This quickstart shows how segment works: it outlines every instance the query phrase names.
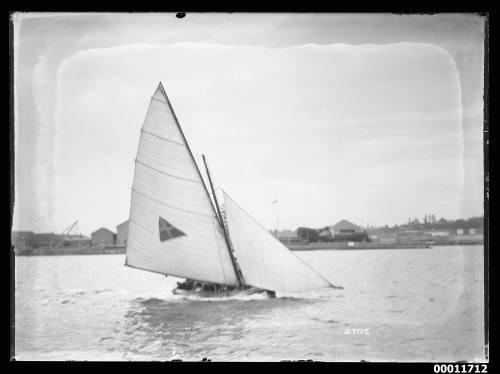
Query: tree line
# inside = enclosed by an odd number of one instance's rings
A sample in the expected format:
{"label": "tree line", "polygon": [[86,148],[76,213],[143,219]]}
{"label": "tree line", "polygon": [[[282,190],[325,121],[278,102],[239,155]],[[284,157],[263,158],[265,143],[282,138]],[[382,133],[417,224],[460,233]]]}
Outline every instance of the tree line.
{"label": "tree line", "polygon": [[[407,223],[390,227],[386,225],[382,227],[372,227],[368,230],[353,234],[349,237],[343,234],[342,239],[337,238],[337,240],[370,241],[367,231],[377,231],[378,229],[382,229],[391,231],[410,230],[433,230],[437,231],[444,230],[471,229],[482,229],[484,225],[484,216],[476,216],[465,219],[450,220],[443,218],[437,219],[434,214],[425,214],[421,222],[418,218],[409,218]],[[336,237],[321,237],[320,233],[326,230],[330,230],[328,226],[317,229],[306,227],[300,227],[296,229],[297,236],[304,240],[309,242],[330,241],[335,241]]]}
{"label": "tree line", "polygon": [[409,218],[408,223],[404,225],[401,225],[402,227],[415,228],[431,229],[446,230],[467,229],[476,228],[476,229],[483,228],[484,224],[484,216],[476,216],[465,219],[449,220],[441,218],[437,221],[434,215],[425,215],[422,221],[419,221],[417,217],[413,219]]}

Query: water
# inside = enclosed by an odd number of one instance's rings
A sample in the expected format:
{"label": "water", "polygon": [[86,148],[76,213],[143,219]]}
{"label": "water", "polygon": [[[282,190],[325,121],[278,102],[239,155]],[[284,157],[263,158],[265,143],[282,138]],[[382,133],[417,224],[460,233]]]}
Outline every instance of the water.
{"label": "water", "polygon": [[[344,286],[344,290],[328,289],[273,299],[264,299],[260,296],[219,300],[188,299],[170,294],[178,279],[124,267],[125,255],[52,256],[16,257],[15,338],[15,358],[21,360],[168,360],[176,357],[185,360],[200,360],[205,357],[215,361],[249,360],[253,361],[309,359],[327,361],[484,361],[483,246],[454,246],[409,250],[362,250],[294,252],[335,284]],[[350,329],[369,329],[367,334],[345,334]]]}

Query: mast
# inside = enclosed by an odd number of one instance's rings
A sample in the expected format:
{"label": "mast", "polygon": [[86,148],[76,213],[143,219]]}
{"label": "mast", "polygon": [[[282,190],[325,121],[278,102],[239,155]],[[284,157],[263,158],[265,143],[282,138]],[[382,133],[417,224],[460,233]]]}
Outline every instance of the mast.
{"label": "mast", "polygon": [[238,266],[230,245],[229,239],[225,227],[220,210],[218,202],[213,185],[211,178],[206,160],[205,155],[202,155],[203,160],[213,196],[214,198],[215,206],[217,210],[218,216],[227,246],[231,259],[234,269],[238,279],[238,283],[242,286],[245,284],[243,276]]}
{"label": "mast", "polygon": [[211,206],[218,221],[221,227],[228,249],[233,267],[235,271],[237,278],[239,286],[244,286],[244,282],[243,277],[238,267],[230,246],[228,237],[220,214],[220,210],[218,204],[214,191],[207,165],[203,154],[203,158],[211,187],[212,193],[214,194],[214,198],[217,211],[215,209],[212,203],[207,187],[204,182],[203,178],[184,134],[181,127],[174,110],[167,95],[161,82],[161,80],[159,84],[166,99],[166,101],[173,115],[176,124],[185,143],[187,149],[194,165],[201,180],[203,186],[206,193]]}

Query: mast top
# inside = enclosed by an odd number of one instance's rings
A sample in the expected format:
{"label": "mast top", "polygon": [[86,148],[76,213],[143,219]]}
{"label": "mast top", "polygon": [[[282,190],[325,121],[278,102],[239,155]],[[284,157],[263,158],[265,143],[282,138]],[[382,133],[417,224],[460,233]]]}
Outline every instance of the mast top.
{"label": "mast top", "polygon": [[159,83],[155,91],[155,94],[159,92],[165,98],[167,102],[169,102],[168,97],[165,90],[163,85],[161,81],[159,81]]}

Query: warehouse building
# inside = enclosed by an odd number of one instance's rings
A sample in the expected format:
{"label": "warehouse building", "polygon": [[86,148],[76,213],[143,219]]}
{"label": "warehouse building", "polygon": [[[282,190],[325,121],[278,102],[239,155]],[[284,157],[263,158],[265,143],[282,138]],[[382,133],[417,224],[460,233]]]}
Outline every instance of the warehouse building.
{"label": "warehouse building", "polygon": [[34,244],[33,240],[36,234],[32,231],[12,231],[11,236],[11,242],[15,249],[15,250],[22,251],[28,250],[33,248]]}
{"label": "warehouse building", "polygon": [[330,225],[328,229],[329,230],[331,237],[334,242],[363,242],[370,241],[368,235],[361,227],[350,222],[347,220],[343,219],[331,227]]}
{"label": "warehouse building", "polygon": [[116,244],[126,246],[129,232],[129,221],[127,220],[116,226]]}
{"label": "warehouse building", "polygon": [[282,243],[287,244],[300,244],[304,242],[304,240],[299,237],[295,231],[284,229],[284,230],[277,232],[276,231],[273,235],[277,236],[277,237]]}
{"label": "warehouse building", "polygon": [[106,228],[101,227],[101,228],[95,231],[91,234],[91,242],[93,246],[107,246],[116,244],[116,234],[114,233],[110,230]]}
{"label": "warehouse building", "polygon": [[361,227],[358,226],[344,219],[343,219],[334,225],[329,227],[329,230],[332,237],[334,237],[338,235],[353,235],[357,233],[361,233],[362,231]]}

